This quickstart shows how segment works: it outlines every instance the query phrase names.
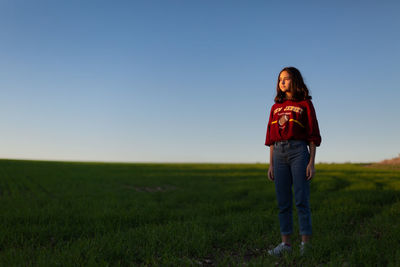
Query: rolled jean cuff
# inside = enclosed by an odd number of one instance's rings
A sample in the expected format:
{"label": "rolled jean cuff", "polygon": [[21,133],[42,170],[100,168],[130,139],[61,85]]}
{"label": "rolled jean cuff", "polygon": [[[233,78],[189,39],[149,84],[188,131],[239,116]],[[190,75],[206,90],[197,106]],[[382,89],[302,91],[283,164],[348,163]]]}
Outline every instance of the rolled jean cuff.
{"label": "rolled jean cuff", "polygon": [[300,232],[300,235],[312,235],[312,232]]}
{"label": "rolled jean cuff", "polygon": [[281,235],[290,235],[294,232],[281,232]]}

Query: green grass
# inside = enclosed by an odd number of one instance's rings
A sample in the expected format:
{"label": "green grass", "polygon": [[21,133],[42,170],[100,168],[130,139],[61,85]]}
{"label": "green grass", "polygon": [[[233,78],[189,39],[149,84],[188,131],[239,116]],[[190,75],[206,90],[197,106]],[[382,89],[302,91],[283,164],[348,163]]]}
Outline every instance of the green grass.
{"label": "green grass", "polygon": [[[282,258],[268,257],[267,250],[277,244],[280,240],[274,184],[266,179],[267,166],[262,164],[115,164],[0,160],[0,266],[126,266],[149,265],[183,266],[198,265],[223,266],[231,265],[268,266],[272,265],[293,266],[400,266],[400,193],[400,169],[380,169],[351,164],[317,164],[317,174],[311,185],[311,200],[314,237],[312,253],[307,257],[299,257],[297,252]],[[295,249],[300,241],[297,233],[293,239]],[[297,217],[294,229],[298,232]]]}

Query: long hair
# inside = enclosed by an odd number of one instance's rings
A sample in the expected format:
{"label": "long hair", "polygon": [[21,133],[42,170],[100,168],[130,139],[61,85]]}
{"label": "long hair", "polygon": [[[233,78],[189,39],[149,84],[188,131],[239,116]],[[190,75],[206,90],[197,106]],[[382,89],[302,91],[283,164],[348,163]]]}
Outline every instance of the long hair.
{"label": "long hair", "polygon": [[294,100],[299,101],[305,100],[312,99],[311,95],[309,95],[309,91],[307,87],[304,82],[303,78],[300,72],[297,68],[293,67],[284,67],[280,72],[278,76],[278,79],[276,88],[277,94],[274,100],[276,104],[277,103],[281,103],[285,101],[286,97],[285,93],[280,90],[279,85],[279,78],[281,74],[283,71],[287,71],[290,75],[291,81],[289,89],[293,96]]}

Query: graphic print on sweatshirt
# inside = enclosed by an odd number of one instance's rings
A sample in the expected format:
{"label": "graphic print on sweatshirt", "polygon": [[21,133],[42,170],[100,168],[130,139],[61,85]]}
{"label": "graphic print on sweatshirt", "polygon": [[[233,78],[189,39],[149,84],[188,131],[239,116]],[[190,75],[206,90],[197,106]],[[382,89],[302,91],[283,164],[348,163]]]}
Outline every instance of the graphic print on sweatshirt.
{"label": "graphic print on sweatshirt", "polygon": [[288,122],[292,121],[297,124],[304,128],[304,125],[294,118],[298,118],[295,115],[296,112],[299,116],[303,111],[303,109],[299,107],[295,106],[287,106],[285,107],[280,107],[275,109],[273,114],[278,116],[277,120],[273,121],[272,124],[277,123],[278,123],[279,127],[281,130],[285,128]]}
{"label": "graphic print on sweatshirt", "polygon": [[278,121],[281,128],[284,128],[287,121],[288,123],[289,119],[289,116],[286,114],[282,115],[281,115]]}

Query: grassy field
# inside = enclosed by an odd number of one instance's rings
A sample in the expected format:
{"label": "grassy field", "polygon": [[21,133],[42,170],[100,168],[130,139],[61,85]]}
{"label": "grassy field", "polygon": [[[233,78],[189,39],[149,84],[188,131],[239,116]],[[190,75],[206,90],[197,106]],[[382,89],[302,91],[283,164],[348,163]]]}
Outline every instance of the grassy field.
{"label": "grassy field", "polygon": [[[229,265],[270,266],[282,265],[315,266],[400,266],[400,169],[381,169],[352,164],[317,164],[317,174],[311,185],[311,201],[314,234],[312,253],[306,257],[300,257],[297,251],[282,258],[273,258],[266,252],[280,241],[274,185],[266,179],[267,166],[262,164],[119,164],[22,161],[0,160],[0,266],[126,266],[147,265],[186,266],[190,265],[223,266]],[[293,242],[296,249],[300,241],[296,233]],[[297,217],[295,217],[295,229],[298,233]]]}

